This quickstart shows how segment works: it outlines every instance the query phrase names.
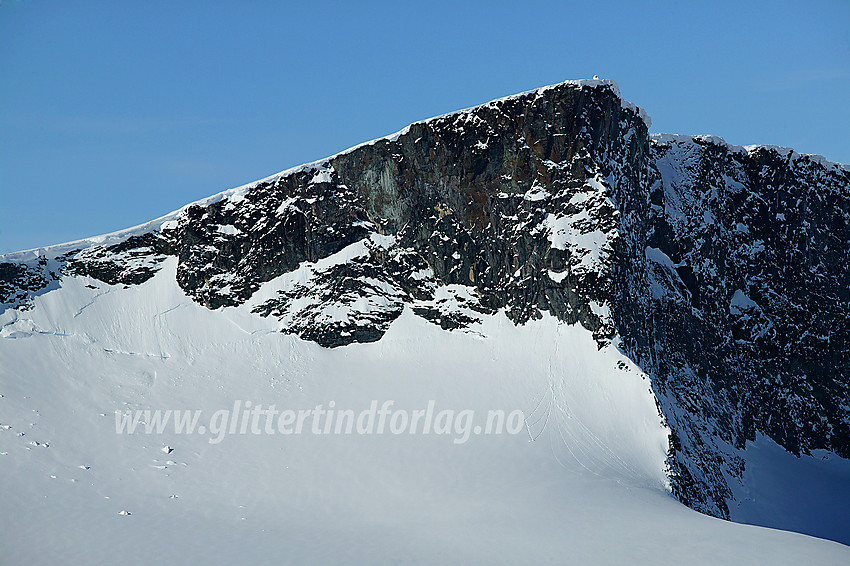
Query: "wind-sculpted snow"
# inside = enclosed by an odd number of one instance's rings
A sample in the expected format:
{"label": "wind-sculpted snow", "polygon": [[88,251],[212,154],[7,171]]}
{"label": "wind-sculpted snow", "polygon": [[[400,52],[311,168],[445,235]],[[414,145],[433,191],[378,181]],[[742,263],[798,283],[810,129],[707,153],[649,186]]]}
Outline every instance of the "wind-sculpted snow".
{"label": "wind-sculpted snow", "polygon": [[131,293],[174,263],[174,280],[185,295],[214,315],[238,308],[282,331],[329,348],[380,341],[401,316],[419,317],[452,334],[480,335],[480,326],[501,313],[518,326],[549,317],[590,332],[599,351],[617,347],[643,370],[669,432],[667,472],[672,492],[687,505],[714,516],[734,519],[739,509],[754,517],[748,497],[747,444],[763,434],[797,456],[823,449],[841,458],[850,458],[850,270],[845,253],[850,242],[850,169],[823,159],[769,146],[734,147],[713,136],[649,135],[646,114],[622,99],[612,81],[578,81],[542,88],[410,125],[395,134],[194,203],[149,224],[121,233],[0,258],[0,300],[8,318],[5,337],[52,333],[19,315],[67,282],[85,277]]}

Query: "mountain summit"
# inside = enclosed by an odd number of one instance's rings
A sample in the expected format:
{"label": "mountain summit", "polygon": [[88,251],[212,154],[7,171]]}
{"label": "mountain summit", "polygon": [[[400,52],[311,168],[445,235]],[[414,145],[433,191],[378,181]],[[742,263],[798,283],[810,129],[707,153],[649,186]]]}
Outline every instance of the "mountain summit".
{"label": "mountain summit", "polygon": [[[850,167],[771,146],[733,147],[717,137],[649,134],[649,119],[641,109],[623,100],[613,80],[567,81],[412,124],[397,133],[189,205],[165,217],[130,230],[68,244],[0,256],[0,337],[8,339],[66,332],[41,326],[30,314],[79,301],[72,280],[119,294],[137,292],[140,305],[151,300],[145,289],[166,274],[193,303],[222,318],[235,309],[299,339],[333,349],[384,341],[390,329],[412,317],[450,335],[478,336],[498,314],[521,328],[553,320],[588,333],[598,356],[619,355],[645,379],[666,431],[665,475],[671,492],[683,503],[708,515],[795,530],[850,543],[846,524],[798,520],[808,513],[826,518],[849,501],[787,502],[758,479],[802,461],[845,468],[850,454],[850,288]],[[536,333],[536,340],[557,348],[558,334]],[[5,365],[18,354],[2,344]],[[200,330],[189,325],[178,341]],[[843,471],[834,481],[850,483]]]}

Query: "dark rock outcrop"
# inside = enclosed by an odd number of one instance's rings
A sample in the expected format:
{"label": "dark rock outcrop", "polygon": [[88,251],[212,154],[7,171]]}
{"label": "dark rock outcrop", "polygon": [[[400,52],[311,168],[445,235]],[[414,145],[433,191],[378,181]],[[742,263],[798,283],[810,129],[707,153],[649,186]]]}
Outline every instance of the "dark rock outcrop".
{"label": "dark rock outcrop", "polygon": [[[850,269],[846,260],[850,239],[850,170],[775,147],[734,148],[713,137],[654,136],[653,156],[661,181],[652,188],[647,248],[650,300],[619,304],[642,313],[650,327],[632,329],[622,321],[617,325],[645,368],[652,368],[657,396],[670,396],[662,406],[676,436],[672,464],[680,497],[700,509],[726,516],[726,500],[732,498],[722,474],[738,476],[744,464],[735,453],[762,432],[796,455],[822,447],[850,459]],[[697,477],[709,477],[704,489],[689,488]]]}

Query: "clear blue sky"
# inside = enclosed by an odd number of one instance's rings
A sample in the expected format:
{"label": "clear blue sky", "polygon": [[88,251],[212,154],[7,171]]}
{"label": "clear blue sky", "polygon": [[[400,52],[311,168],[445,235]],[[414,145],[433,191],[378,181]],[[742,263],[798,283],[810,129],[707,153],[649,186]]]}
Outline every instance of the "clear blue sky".
{"label": "clear blue sky", "polygon": [[611,2],[293,2],[69,1],[7,0],[0,2],[0,253],[41,246],[121,229],[152,219],[197,199],[398,130],[410,122],[562,80],[597,75],[619,81],[623,97],[645,108],[653,119],[653,131],[719,135],[736,144],[771,143],[850,164],[850,0]]}

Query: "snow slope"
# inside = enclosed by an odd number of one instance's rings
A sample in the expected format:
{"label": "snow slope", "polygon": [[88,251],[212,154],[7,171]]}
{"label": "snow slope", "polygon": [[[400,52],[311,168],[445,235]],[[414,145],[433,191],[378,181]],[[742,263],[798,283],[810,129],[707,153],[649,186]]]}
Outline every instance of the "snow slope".
{"label": "snow slope", "polygon": [[746,453],[748,459],[742,485],[737,486],[735,497],[739,506],[731,511],[732,519],[739,522],[782,528],[823,537],[850,545],[846,514],[850,506],[850,462],[824,450],[814,450],[811,456],[796,457],[768,438],[760,435],[755,442],[747,446]]}
{"label": "snow slope", "polygon": [[[251,305],[287,282],[273,279],[247,305],[210,311],[186,297],[175,281],[176,259],[170,257],[158,275],[138,286],[109,285],[87,277],[64,277],[59,288],[36,297],[32,310],[6,310],[0,317],[0,476],[4,495],[0,516],[0,547],[7,564],[275,563],[342,564],[362,563],[423,564],[653,564],[658,562],[700,564],[838,564],[850,562],[850,547],[808,536],[721,521],[689,510],[670,496],[664,471],[667,433],[658,414],[648,379],[612,345],[599,351],[590,331],[546,318],[517,327],[499,312],[465,331],[446,332],[405,310],[380,341],[328,350],[277,331],[279,321],[250,314]],[[439,408],[476,409],[476,420],[489,409],[524,410],[529,424],[519,435],[474,435],[464,444],[453,435],[295,435],[235,434],[211,444],[211,434],[116,434],[114,411],[129,409],[203,409],[205,418],[239,400],[303,410],[334,401],[338,408],[365,409],[372,400],[393,400],[396,408],[421,409],[432,399]]]}

